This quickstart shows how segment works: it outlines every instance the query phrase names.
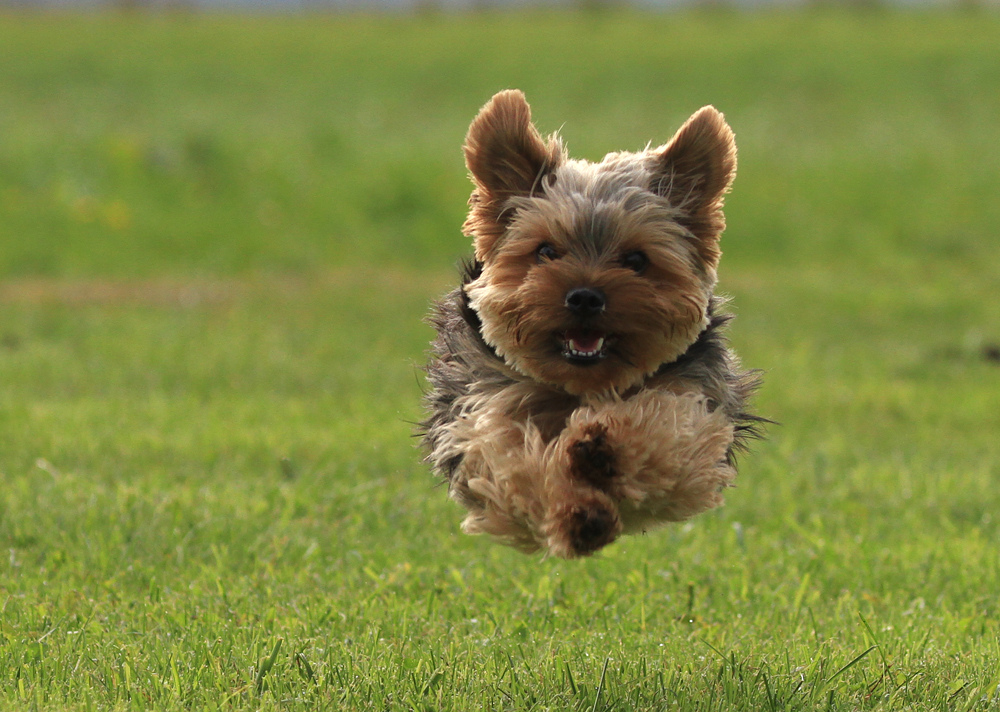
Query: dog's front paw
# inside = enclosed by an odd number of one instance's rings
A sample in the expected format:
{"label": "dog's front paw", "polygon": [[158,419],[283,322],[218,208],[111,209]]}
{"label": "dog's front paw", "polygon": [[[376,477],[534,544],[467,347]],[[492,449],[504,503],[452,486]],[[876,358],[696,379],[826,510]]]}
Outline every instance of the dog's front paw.
{"label": "dog's front paw", "polygon": [[605,495],[599,492],[593,492],[574,501],[566,502],[555,508],[549,520],[547,529],[549,550],[555,555],[570,558],[590,555],[614,541],[622,532],[622,523],[616,507]]}
{"label": "dog's front paw", "polygon": [[601,490],[607,490],[616,475],[616,461],[615,454],[609,440],[606,426],[599,423],[590,423],[584,429],[580,438],[569,445],[570,466],[569,471],[571,476],[578,481],[587,483]]}
{"label": "dog's front paw", "polygon": [[617,514],[607,507],[599,506],[595,507],[575,507],[570,517],[569,528],[569,540],[575,554],[581,556],[590,555],[615,540],[621,529]]}

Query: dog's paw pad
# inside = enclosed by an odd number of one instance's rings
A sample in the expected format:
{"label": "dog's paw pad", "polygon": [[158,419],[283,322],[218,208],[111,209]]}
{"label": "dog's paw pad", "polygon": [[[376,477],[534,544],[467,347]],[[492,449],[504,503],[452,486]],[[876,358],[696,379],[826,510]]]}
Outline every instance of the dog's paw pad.
{"label": "dog's paw pad", "polygon": [[569,528],[570,543],[576,555],[584,556],[591,554],[615,540],[620,528],[617,515],[609,509],[600,505],[588,507],[575,507],[570,515]]}
{"label": "dog's paw pad", "polygon": [[575,479],[586,482],[598,488],[605,489],[616,475],[614,450],[609,443],[605,426],[598,424],[591,424],[584,430],[583,437],[569,446],[570,462],[570,473]]}

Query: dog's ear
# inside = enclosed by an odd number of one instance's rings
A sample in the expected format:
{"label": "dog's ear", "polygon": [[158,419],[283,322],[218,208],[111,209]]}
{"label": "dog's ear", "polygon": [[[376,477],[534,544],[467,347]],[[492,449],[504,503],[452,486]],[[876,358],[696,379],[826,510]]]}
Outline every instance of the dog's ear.
{"label": "dog's ear", "polygon": [[561,159],[561,143],[555,138],[544,141],[531,121],[530,108],[522,91],[508,90],[496,94],[480,111],[470,126],[464,145],[466,163],[475,187],[470,200],[470,213],[465,225],[466,234],[475,238],[477,259],[483,259],[503,232],[509,216],[505,212],[506,203],[512,197],[529,195],[542,189],[542,179],[554,169]]}
{"label": "dog's ear", "polygon": [[733,133],[721,113],[711,106],[706,106],[691,116],[666,145],[654,152],[653,174],[650,189],[669,200],[671,205],[682,212],[678,220],[697,238],[701,257],[714,267],[719,258],[718,239],[725,227],[725,219],[722,211],[725,193],[729,190],[736,173],[736,147]]}

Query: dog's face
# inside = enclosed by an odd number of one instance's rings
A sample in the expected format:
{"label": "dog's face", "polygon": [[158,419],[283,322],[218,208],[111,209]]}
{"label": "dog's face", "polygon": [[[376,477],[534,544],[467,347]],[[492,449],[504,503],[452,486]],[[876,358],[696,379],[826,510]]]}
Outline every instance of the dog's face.
{"label": "dog's face", "polygon": [[471,304],[481,320],[483,337],[511,366],[529,377],[575,394],[628,388],[685,352],[707,324],[707,307],[715,284],[719,236],[723,230],[722,199],[736,173],[733,134],[719,112],[707,106],[692,116],[667,145],[637,153],[611,153],[599,164],[566,159],[558,138],[543,140],[530,121],[530,110],[521,92],[508,91],[495,95],[472,123],[465,144],[466,161],[475,185],[465,232],[474,239],[476,258],[482,265],[481,275],[466,287]]}

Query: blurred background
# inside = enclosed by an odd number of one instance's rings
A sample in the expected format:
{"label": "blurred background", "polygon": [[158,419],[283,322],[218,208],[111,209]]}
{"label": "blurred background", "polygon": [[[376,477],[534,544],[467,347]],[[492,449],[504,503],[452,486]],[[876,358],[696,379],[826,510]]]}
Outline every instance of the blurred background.
{"label": "blurred background", "polygon": [[[172,663],[220,636],[234,651],[213,678],[230,691],[281,635],[319,669],[368,664],[369,682],[388,669],[376,641],[422,636],[430,647],[467,650],[470,699],[478,699],[478,613],[463,608],[469,589],[495,610],[496,669],[545,670],[551,644],[596,676],[605,654],[595,611],[616,622],[607,637],[630,641],[624,660],[653,660],[669,671],[709,653],[690,642],[695,634],[752,659],[786,660],[789,691],[824,630],[833,671],[869,645],[856,614],[900,632],[904,648],[935,629],[916,699],[952,700],[956,650],[988,656],[995,650],[1000,408],[1000,21],[995,0],[814,2],[512,2],[317,2],[6,0],[0,9],[0,522],[4,673],[52,701],[95,690],[116,705],[123,689],[102,683],[121,662],[168,679]],[[470,188],[460,150],[468,123],[494,91],[524,89],[541,132],[560,131],[575,158],[665,142],[689,115],[707,103],[723,110],[737,137],[740,167],[728,205],[719,290],[734,297],[733,342],[748,366],[766,370],[757,410],[780,422],[745,460],[726,508],[681,527],[626,540],[585,563],[540,562],[457,533],[461,514],[423,466],[411,435],[420,407],[428,305],[451,286],[470,244],[460,232]],[[849,709],[867,703],[875,654],[842,677]],[[46,631],[61,618],[90,633],[79,676],[73,639]],[[297,690],[299,662],[281,657],[273,675]],[[212,693],[193,673],[184,705],[206,704]],[[40,637],[67,675],[45,675]],[[139,621],[151,620],[148,643],[131,636]],[[515,621],[532,616],[549,627],[528,632]],[[147,675],[150,701],[169,692]],[[349,640],[374,639],[367,659]]]}
{"label": "blurred background", "polygon": [[420,465],[409,434],[420,415],[421,361],[431,331],[421,321],[431,301],[454,281],[454,266],[470,249],[460,230],[470,189],[460,151],[467,124],[492,93],[511,86],[525,90],[541,132],[561,131],[572,155],[598,161],[606,152],[664,142],[695,109],[712,103],[725,113],[737,136],[740,168],[729,203],[719,290],[736,297],[735,343],[748,365],[769,371],[759,408],[785,425],[764,448],[781,471],[793,456],[843,468],[922,453],[931,460],[975,452],[998,417],[984,380],[995,379],[1000,326],[997,177],[1000,163],[1000,16],[982,6],[807,5],[746,8],[719,2],[660,12],[597,3],[566,9],[376,11],[202,12],[189,8],[10,9],[0,12],[0,360],[5,382],[2,415],[16,436],[5,442],[0,469],[30,471],[39,457],[106,478],[149,471],[227,474],[307,470],[330,478],[349,462],[350,477],[408,475]]}
{"label": "blurred background", "polygon": [[584,7],[634,7],[646,9],[671,10],[699,7],[717,8],[730,6],[748,9],[767,7],[792,8],[821,4],[863,8],[884,5],[907,8],[950,7],[970,8],[996,6],[998,0],[826,0],[712,0],[634,0],[628,3],[621,0],[320,0],[4,0],[3,6],[14,7],[86,8],[115,7],[128,10],[141,8],[152,9],[260,9],[279,12],[300,10],[407,11],[510,9],[515,8],[538,7],[569,9]]}
{"label": "blurred background", "polygon": [[[659,12],[618,5],[454,11],[422,5],[419,12],[219,11],[143,6],[7,10],[0,12],[0,344],[6,422],[19,436],[6,441],[0,466],[17,472],[43,458],[111,478],[104,449],[115,454],[124,471],[274,471],[280,461],[327,475],[345,462],[363,463],[378,476],[420,467],[408,433],[420,416],[420,364],[431,331],[421,322],[430,302],[454,281],[454,266],[470,249],[460,230],[469,189],[460,149],[469,120],[495,91],[513,86],[526,92],[541,132],[561,131],[572,155],[598,161],[606,152],[664,142],[695,109],[712,103],[725,113],[738,138],[739,172],[728,204],[720,289],[736,297],[734,339],[747,364],[770,372],[760,403],[765,414],[787,424],[765,448],[776,457],[832,458],[847,469],[868,457],[891,458],[917,451],[947,458],[979,448],[955,443],[982,436],[997,416],[983,379],[995,379],[1000,331],[997,170],[1000,160],[1000,16],[983,6],[809,5],[745,7],[718,2]],[[190,409],[189,397],[234,414],[221,420]],[[123,418],[139,424],[141,448],[118,429]]]}

